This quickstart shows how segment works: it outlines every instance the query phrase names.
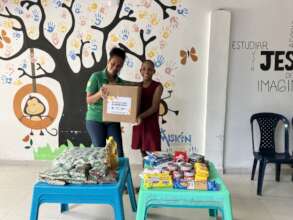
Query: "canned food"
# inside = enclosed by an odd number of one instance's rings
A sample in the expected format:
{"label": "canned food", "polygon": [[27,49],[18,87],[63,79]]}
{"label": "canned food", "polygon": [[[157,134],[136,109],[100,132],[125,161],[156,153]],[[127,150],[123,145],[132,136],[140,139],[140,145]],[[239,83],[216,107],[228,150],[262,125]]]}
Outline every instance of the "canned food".
{"label": "canned food", "polygon": [[190,171],[192,169],[192,165],[189,163],[181,163],[180,165],[180,169],[183,171]]}
{"label": "canned food", "polygon": [[183,175],[182,172],[178,171],[173,171],[173,179],[178,179],[182,178]]}
{"label": "canned food", "polygon": [[192,170],[190,171],[185,171],[184,174],[184,179],[190,180],[194,180],[194,171]]}
{"label": "canned food", "polygon": [[174,171],[178,170],[178,167],[176,163],[171,162],[167,164],[169,171]]}

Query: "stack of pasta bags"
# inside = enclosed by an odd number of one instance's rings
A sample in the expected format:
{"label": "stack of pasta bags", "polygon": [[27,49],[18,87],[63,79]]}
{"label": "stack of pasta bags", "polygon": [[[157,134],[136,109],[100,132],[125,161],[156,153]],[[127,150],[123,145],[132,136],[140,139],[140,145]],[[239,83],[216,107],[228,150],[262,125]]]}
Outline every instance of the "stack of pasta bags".
{"label": "stack of pasta bags", "polygon": [[69,148],[60,156],[53,162],[53,167],[45,171],[39,173],[39,180],[50,184],[63,185],[68,183],[81,184],[113,183],[117,181],[117,169],[118,165],[117,144],[111,136],[107,141],[105,148],[87,147],[83,148],[77,147],[73,147]]}

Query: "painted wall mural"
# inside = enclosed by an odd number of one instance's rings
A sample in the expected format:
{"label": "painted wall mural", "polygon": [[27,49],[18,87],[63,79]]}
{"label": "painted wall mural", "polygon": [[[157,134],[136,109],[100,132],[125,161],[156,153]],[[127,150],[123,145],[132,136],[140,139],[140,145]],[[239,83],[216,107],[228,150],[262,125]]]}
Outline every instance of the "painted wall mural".
{"label": "painted wall mural", "polygon": [[[176,72],[181,66],[191,62],[195,63],[199,59],[194,46],[178,51],[178,60],[169,60],[162,51],[170,45],[169,39],[189,15],[189,11],[182,0],[170,0],[166,1],[154,0],[89,0],[85,1],[71,0],[2,0],[0,4],[0,59],[2,67],[0,71],[0,85],[12,89],[15,94],[12,101],[13,105],[11,110],[26,131],[19,139],[21,145],[28,149],[33,148],[34,159],[48,159],[53,158],[67,146],[90,146],[90,140],[84,126],[84,115],[86,110],[85,95],[84,89],[89,76],[94,72],[105,68],[109,50],[116,45],[124,49],[128,55],[121,76],[126,79],[140,81],[139,68],[142,60],[149,59],[154,61],[158,74],[155,75],[155,80],[161,81],[165,89],[165,95],[161,102],[160,113],[163,124],[167,121],[163,118],[169,111],[178,116],[179,111],[176,106],[169,107],[166,100],[171,97],[176,85],[174,79]],[[52,147],[46,140],[48,136],[58,136],[58,148]],[[56,82],[60,87],[61,95],[49,82]],[[60,114],[58,126],[52,126],[57,119]],[[41,145],[38,140],[44,141]]]}
{"label": "painted wall mural", "polygon": [[197,53],[194,47],[190,47],[192,48],[189,50],[180,50],[180,63],[183,65],[185,65],[187,61],[187,58],[192,58],[190,59],[194,62],[196,62],[198,59]]}
{"label": "painted wall mural", "polygon": [[[52,133],[47,129],[53,122],[57,118],[58,106],[57,100],[53,92],[46,86],[41,84],[37,84],[36,81],[35,66],[34,49],[30,47],[31,71],[32,84],[27,84],[18,89],[14,97],[13,104],[14,112],[19,121],[25,126],[31,129],[30,133],[23,138],[23,142],[28,143],[29,141],[29,145],[25,145],[25,148],[29,149],[33,144],[33,140],[34,134],[33,130],[40,130],[39,135],[44,135],[43,129],[49,134],[53,136],[57,136],[57,129],[54,129],[54,133]],[[18,77],[20,78],[27,74],[23,68],[17,68],[24,73]],[[44,99],[46,102],[46,106],[45,103],[40,99]],[[24,101],[24,106],[21,105]],[[48,106],[48,109],[45,107]]]}
{"label": "painted wall mural", "polygon": [[162,98],[160,102],[159,113],[160,118],[161,116],[161,123],[163,124],[167,122],[164,118],[164,117],[169,111],[174,113],[176,115],[180,114],[178,110],[174,110],[170,109],[166,101],[165,100],[169,98],[171,98],[172,92],[173,92],[172,90],[168,90],[168,96]]}

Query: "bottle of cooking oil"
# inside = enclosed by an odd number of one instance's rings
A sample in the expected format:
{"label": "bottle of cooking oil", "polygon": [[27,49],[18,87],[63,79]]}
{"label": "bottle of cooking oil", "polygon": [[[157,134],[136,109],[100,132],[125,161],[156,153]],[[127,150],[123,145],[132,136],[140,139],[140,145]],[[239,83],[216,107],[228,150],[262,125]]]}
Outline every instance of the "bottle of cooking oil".
{"label": "bottle of cooking oil", "polygon": [[111,169],[114,170],[118,168],[119,161],[117,148],[117,144],[113,137],[111,135],[106,141],[106,147],[108,151],[108,155],[110,166]]}

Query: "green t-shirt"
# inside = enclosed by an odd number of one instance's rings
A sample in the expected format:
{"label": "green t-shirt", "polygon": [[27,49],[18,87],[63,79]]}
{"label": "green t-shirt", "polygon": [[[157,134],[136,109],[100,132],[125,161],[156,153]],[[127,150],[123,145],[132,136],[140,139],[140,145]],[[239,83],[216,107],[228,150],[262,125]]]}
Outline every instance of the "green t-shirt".
{"label": "green t-shirt", "polygon": [[[101,87],[105,84],[109,84],[108,75],[107,77],[106,69],[103,70],[98,72],[93,73],[89,79],[86,88],[86,92],[89,93],[95,93],[99,91]],[[95,103],[87,105],[86,120],[90,120],[95,121],[102,122],[103,102],[102,98]],[[116,77],[115,83],[119,84],[123,84],[124,81],[120,78]]]}

